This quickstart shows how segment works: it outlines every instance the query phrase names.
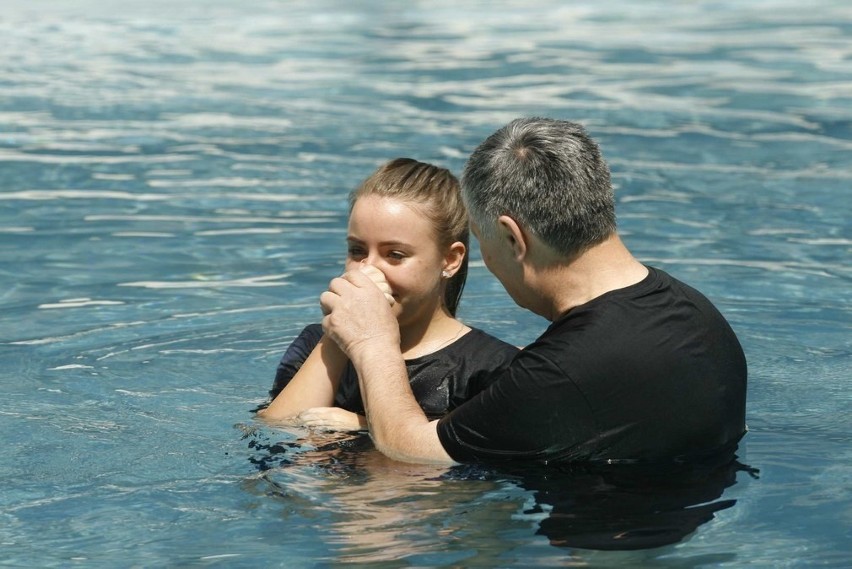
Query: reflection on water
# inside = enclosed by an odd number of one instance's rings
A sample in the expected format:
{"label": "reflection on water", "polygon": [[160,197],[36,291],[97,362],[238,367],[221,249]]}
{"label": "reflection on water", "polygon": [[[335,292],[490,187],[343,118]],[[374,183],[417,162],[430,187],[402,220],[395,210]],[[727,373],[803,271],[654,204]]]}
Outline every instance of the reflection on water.
{"label": "reflection on water", "polygon": [[701,525],[713,519],[716,512],[734,506],[736,499],[720,499],[725,489],[736,483],[737,472],[744,471],[756,476],[756,470],[739,463],[732,454],[711,463],[660,469],[636,466],[604,466],[594,469],[530,470],[519,473],[519,485],[535,493],[536,508],[549,512],[536,533],[547,536],[552,545],[575,548],[611,550],[628,550],[653,548],[676,543],[692,533]]}
{"label": "reflection on water", "polygon": [[[395,462],[378,453],[365,433],[332,433],[295,429],[290,440],[273,442],[269,433],[253,427],[242,426],[258,474],[244,482],[249,491],[279,498],[284,510],[310,517],[317,509],[335,513],[326,528],[332,531],[342,559],[377,562],[410,556],[435,545],[434,541],[456,532],[482,531],[484,526],[499,532],[512,518],[537,525],[535,534],[545,537],[552,546],[570,549],[639,551],[678,543],[714,517],[717,512],[735,506],[735,499],[721,499],[725,489],[735,484],[741,471],[756,478],[758,471],[739,462],[733,451],[698,464],[655,467],[632,465],[570,466],[560,467],[467,465],[448,468]],[[423,527],[443,527],[429,538]]]}

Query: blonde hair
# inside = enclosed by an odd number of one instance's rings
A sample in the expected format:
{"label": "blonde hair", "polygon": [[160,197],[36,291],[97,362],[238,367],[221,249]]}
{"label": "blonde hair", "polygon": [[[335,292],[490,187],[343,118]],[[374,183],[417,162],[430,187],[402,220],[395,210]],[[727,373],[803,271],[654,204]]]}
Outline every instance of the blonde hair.
{"label": "blonde hair", "polygon": [[370,195],[392,198],[415,205],[431,222],[440,248],[448,247],[455,242],[463,242],[466,252],[459,270],[448,280],[444,293],[444,304],[451,315],[455,315],[465,285],[468,269],[469,222],[466,209],[462,201],[459,181],[449,170],[408,158],[396,158],[381,166],[349,195],[350,214],[358,198]]}

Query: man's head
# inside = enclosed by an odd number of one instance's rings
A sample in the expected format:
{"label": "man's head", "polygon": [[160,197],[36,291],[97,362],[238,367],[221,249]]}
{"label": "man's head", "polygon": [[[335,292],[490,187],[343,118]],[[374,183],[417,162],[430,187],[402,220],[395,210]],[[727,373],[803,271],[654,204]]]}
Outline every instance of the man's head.
{"label": "man's head", "polygon": [[524,118],[512,121],[485,140],[472,154],[465,167],[461,181],[464,200],[471,219],[483,238],[494,237],[499,216],[507,215],[560,255],[570,260],[616,232],[614,200],[609,170],[596,144],[580,125],[571,122],[544,118]]}

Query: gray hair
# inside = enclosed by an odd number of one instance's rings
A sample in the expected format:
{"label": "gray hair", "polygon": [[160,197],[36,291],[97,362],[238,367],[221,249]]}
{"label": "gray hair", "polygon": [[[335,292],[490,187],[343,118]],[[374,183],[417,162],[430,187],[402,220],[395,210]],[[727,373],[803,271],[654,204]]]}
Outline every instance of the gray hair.
{"label": "gray hair", "polygon": [[616,231],[615,205],[609,170],[596,144],[581,125],[566,121],[536,117],[516,119],[487,138],[473,153],[466,164],[461,180],[463,196],[470,217],[485,237],[492,237],[496,228],[496,220],[501,214],[510,216],[549,246],[566,256],[573,256],[603,241]]}

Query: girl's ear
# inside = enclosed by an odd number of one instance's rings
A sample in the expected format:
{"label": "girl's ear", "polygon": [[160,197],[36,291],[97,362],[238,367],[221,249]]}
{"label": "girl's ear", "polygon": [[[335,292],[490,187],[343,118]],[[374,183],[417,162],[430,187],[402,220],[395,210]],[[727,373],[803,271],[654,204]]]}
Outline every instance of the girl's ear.
{"label": "girl's ear", "polygon": [[466,254],[466,246],[461,242],[456,240],[450,247],[445,257],[442,269],[442,273],[447,274],[451,277],[459,270]]}
{"label": "girl's ear", "polygon": [[505,239],[512,251],[513,257],[518,261],[523,261],[527,254],[529,245],[528,241],[528,237],[519,224],[511,217],[507,215],[502,215],[497,219],[498,231],[501,237]]}

